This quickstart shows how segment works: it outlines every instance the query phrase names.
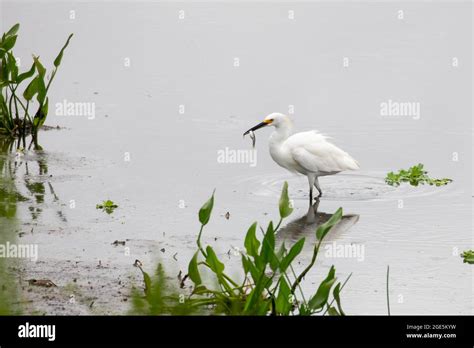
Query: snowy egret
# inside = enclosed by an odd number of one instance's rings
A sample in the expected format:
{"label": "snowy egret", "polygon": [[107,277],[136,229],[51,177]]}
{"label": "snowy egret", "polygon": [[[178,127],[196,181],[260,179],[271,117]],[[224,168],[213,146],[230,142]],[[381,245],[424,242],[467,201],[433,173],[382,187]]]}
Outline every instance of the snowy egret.
{"label": "snowy egret", "polygon": [[347,153],[328,141],[328,137],[314,130],[310,131],[297,133],[292,135],[292,123],[289,117],[280,113],[273,113],[266,116],[264,120],[244,133],[244,136],[262,127],[271,126],[276,127],[269,139],[269,149],[271,157],[277,164],[290,171],[302,174],[307,176],[310,190],[309,193],[309,201],[311,206],[313,198],[313,186],[315,186],[319,193],[318,197],[322,196],[322,191],[317,177],[336,174],[342,171],[359,169],[359,163]]}

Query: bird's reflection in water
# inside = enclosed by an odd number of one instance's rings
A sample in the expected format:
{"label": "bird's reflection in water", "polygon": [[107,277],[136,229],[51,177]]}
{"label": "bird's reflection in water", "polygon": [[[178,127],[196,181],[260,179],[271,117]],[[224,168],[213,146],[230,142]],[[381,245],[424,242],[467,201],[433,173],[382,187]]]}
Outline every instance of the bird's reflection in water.
{"label": "bird's reflection in water", "polygon": [[[290,222],[286,225],[279,229],[277,238],[287,239],[294,241],[307,236],[314,236],[317,228],[331,218],[332,213],[318,212],[320,200],[316,198],[316,201],[313,205],[309,207],[307,214]],[[343,215],[341,221],[334,226],[325,238],[325,241],[334,240],[343,233],[347,231],[359,221],[359,215],[355,214],[346,214],[348,215]]]}

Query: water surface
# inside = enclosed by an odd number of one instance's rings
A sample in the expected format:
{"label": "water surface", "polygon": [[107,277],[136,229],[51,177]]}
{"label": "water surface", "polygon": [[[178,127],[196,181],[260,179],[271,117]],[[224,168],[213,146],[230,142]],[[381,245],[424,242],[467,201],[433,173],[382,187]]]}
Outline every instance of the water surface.
{"label": "water surface", "polygon": [[[398,3],[210,3],[124,2],[116,3],[2,2],[1,24],[4,29],[19,21],[22,25],[16,51],[26,66],[31,53],[40,54],[44,62],[51,62],[70,31],[75,33],[51,92],[52,105],[47,124],[65,128],[40,133],[43,152],[27,151],[16,164],[15,189],[28,200],[18,203],[19,240],[39,244],[39,262],[24,262],[21,279],[48,278],[59,286],[52,289],[34,289],[26,295],[34,300],[29,311],[58,314],[123,313],[128,309],[128,289],[141,281],[137,269],[132,266],[135,259],[141,260],[147,270],[153,270],[159,258],[172,276],[185,269],[194,250],[198,229],[197,210],[216,188],[216,204],[211,222],[204,233],[205,242],[214,245],[234,275],[241,258],[228,250],[242,247],[246,230],[256,219],[264,225],[278,218],[278,196],[286,180],[296,209],[279,233],[280,241],[307,237],[301,265],[310,260],[316,225],[342,206],[346,218],[325,243],[364,245],[364,258],[332,258],[322,254],[315,269],[306,278],[304,290],[312,293],[333,263],[340,281],[353,274],[341,297],[346,314],[386,314],[385,275],[387,264],[391,268],[390,294],[393,314],[472,314],[472,268],[463,263],[458,253],[472,247],[472,144],[470,8],[468,3],[404,3],[405,21],[397,20]],[[268,129],[257,132],[257,165],[217,162],[219,149],[251,149],[250,139],[242,139],[242,133],[274,111],[287,113],[294,108],[295,130],[319,129],[360,162],[361,170],[320,179],[324,194],[311,223],[307,218],[307,179],[289,174],[272,162],[267,149]],[[434,177],[451,177],[455,182],[445,187],[390,187],[382,180],[387,172],[404,168],[422,162]],[[380,103],[391,100],[420,102],[421,118],[380,116]],[[95,103],[95,117],[55,115],[54,103],[66,102]],[[95,205],[110,198],[120,206],[111,216],[95,209]],[[452,56],[459,57],[460,65],[453,69]],[[295,10],[295,20],[288,20],[288,10]],[[112,242],[125,239],[127,249]],[[186,17],[180,21],[178,12],[184,8]],[[343,57],[349,57],[349,67],[343,67]],[[70,19],[70,10],[75,10],[75,20]]]}

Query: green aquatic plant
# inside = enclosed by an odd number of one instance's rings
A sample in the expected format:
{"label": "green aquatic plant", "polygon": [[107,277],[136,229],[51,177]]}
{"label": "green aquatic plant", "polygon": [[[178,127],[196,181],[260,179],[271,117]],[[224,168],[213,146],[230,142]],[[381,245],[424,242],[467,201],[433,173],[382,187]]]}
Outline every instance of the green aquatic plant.
{"label": "green aquatic plant", "polygon": [[139,268],[143,277],[145,287],[143,296],[140,290],[135,287],[132,291],[132,307],[131,314],[154,315],[185,315],[198,314],[196,307],[193,307],[189,301],[184,301],[184,294],[180,293],[177,286],[167,278],[163,267],[160,262],[152,276],[143,270],[141,262],[136,259],[134,266]]}
{"label": "green aquatic plant", "polygon": [[407,182],[413,186],[417,186],[421,184],[425,184],[439,186],[443,186],[453,181],[453,180],[448,178],[436,179],[428,177],[428,172],[424,169],[424,165],[421,163],[411,167],[407,170],[402,169],[397,172],[399,173],[389,172],[386,177],[384,181],[388,184],[392,186],[399,186],[403,182]]}
{"label": "green aquatic plant", "polygon": [[[16,164],[10,154],[12,150],[13,142],[8,139],[0,138],[0,245],[4,246],[8,243],[13,244],[17,244],[18,232],[20,228],[20,224],[17,213],[19,203],[26,199],[22,196],[16,186],[17,183],[15,179]],[[20,285],[16,275],[13,270],[18,267],[18,259],[10,258],[4,256],[0,258],[0,316],[7,315],[16,315],[21,314],[22,310],[20,302]]]}
{"label": "green aquatic plant", "polygon": [[[38,131],[43,125],[47,117],[49,101],[48,94],[51,84],[55,77],[62,60],[64,52],[74,34],[70,34],[66,42],[53,62],[54,68],[48,77],[47,70],[40,61],[39,56],[33,55],[33,62],[30,69],[24,72],[19,72],[18,60],[13,53],[13,49],[16,43],[20,26],[19,24],[15,24],[10,30],[3,34],[0,41],[0,132],[4,133],[10,136],[23,139],[23,147],[26,147],[26,136],[31,134],[35,148],[41,148],[38,144]],[[22,94],[19,87],[24,84],[28,83]],[[30,109],[34,107],[33,112]]]}
{"label": "green aquatic plant", "polygon": [[474,250],[465,250],[461,255],[462,258],[464,263],[474,264]]}
{"label": "green aquatic plant", "polygon": [[116,208],[119,206],[112,201],[110,200],[104,200],[101,204],[97,204],[95,209],[99,209],[104,211],[108,214],[109,214],[113,213]]}
{"label": "green aquatic plant", "polygon": [[[301,284],[307,274],[314,266],[322,242],[333,226],[342,219],[342,208],[338,209],[327,222],[319,226],[315,232],[317,240],[314,246],[311,261],[297,276],[294,266],[295,261],[303,249],[305,238],[301,238],[288,249],[283,242],[278,249],[275,242],[275,235],[283,220],[290,215],[293,209],[288,196],[288,186],[285,181],[279,203],[280,220],[275,227],[271,221],[265,230],[261,228],[262,236],[257,238],[258,222],[253,223],[248,230],[244,242],[245,252],[240,252],[243,280],[234,279],[225,272],[225,266],[212,246],[203,246],[201,240],[204,228],[209,223],[214,203],[214,193],[201,208],[198,215],[201,227],[197,237],[197,250],[189,262],[188,272],[181,281],[181,286],[188,278],[192,283],[192,291],[186,296],[178,291],[176,287],[167,287],[165,274],[160,267],[154,277],[150,277],[141,267],[145,285],[145,297],[134,295],[133,312],[141,314],[169,314],[175,310],[188,314],[200,313],[232,315],[275,315],[279,316],[324,314],[335,315],[344,315],[341,303],[340,294],[348,279],[342,283],[337,281],[335,267],[331,266],[326,278],[320,283],[315,293],[307,299],[302,291]],[[204,268],[213,275],[214,283],[206,282],[202,274]]]}

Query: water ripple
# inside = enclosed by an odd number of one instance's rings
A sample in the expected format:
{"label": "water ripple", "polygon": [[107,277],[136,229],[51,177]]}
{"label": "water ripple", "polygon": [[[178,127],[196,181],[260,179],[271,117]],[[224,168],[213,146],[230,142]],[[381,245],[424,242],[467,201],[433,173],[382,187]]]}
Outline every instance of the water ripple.
{"label": "water ripple", "polygon": [[[361,201],[392,200],[402,198],[428,196],[437,194],[450,190],[451,185],[440,187],[436,187],[425,185],[414,187],[407,184],[403,184],[397,187],[391,186],[385,183],[384,178],[385,174],[380,172],[360,172],[356,174],[352,173],[344,173],[320,178],[320,183],[324,193],[323,198],[330,201]],[[234,178],[233,184],[239,186],[244,186],[254,194],[258,196],[269,197],[279,197],[283,182],[288,181],[292,199],[299,200],[304,200],[308,199],[308,185],[306,177],[295,175],[282,174],[278,175],[257,175],[249,177]]]}

